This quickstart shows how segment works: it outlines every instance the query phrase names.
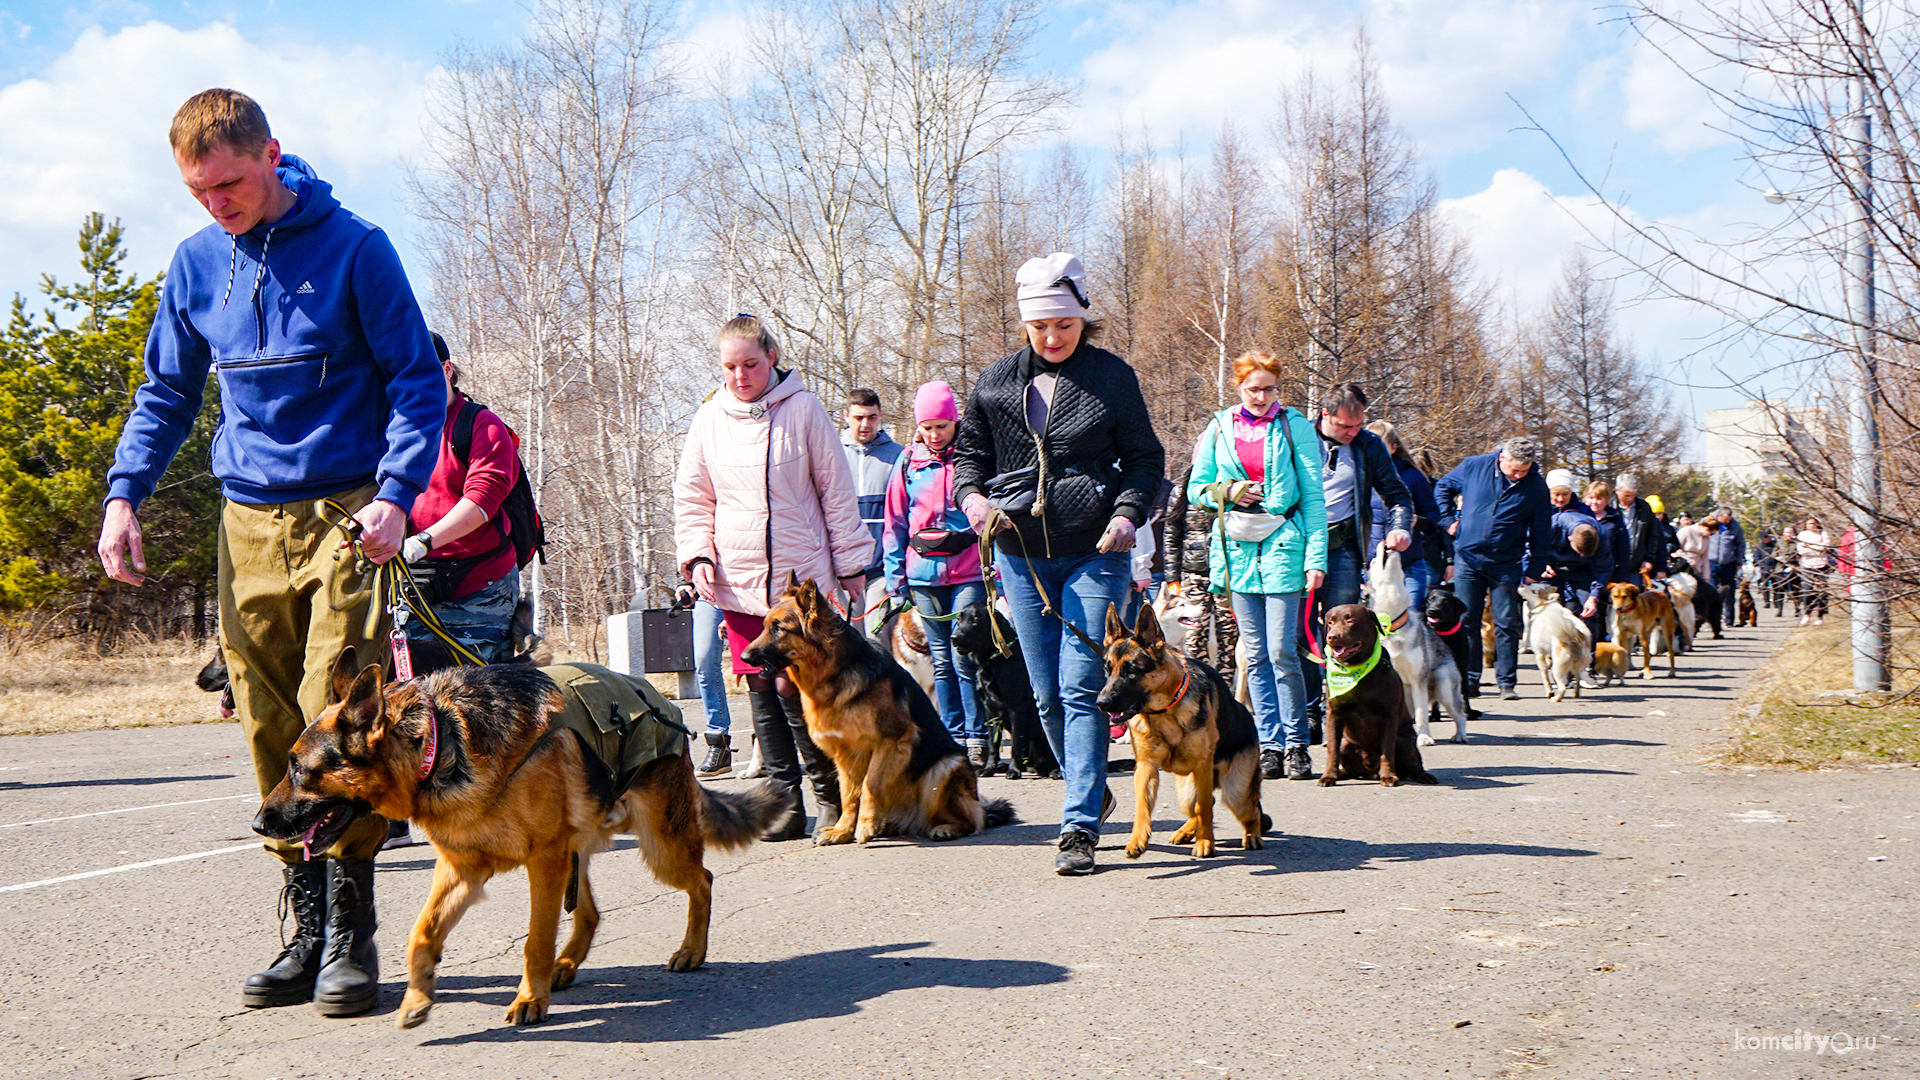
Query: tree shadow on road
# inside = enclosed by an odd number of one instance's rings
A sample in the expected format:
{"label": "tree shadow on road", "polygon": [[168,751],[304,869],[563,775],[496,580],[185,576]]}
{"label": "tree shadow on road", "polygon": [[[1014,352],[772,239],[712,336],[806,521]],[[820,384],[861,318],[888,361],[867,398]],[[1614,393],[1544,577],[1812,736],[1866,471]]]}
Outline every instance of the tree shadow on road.
{"label": "tree shadow on road", "polygon": [[[695,973],[673,974],[662,965],[595,968],[590,961],[576,985],[555,995],[547,1022],[530,1028],[499,1027],[428,1040],[422,1045],[447,1046],[520,1042],[649,1043],[708,1040],[799,1021],[850,1015],[860,1011],[863,1002],[897,991],[936,988],[989,989],[1038,986],[1066,981],[1070,973],[1065,966],[1037,961],[894,955],[928,947],[931,942],[909,942],[812,953],[764,962],[709,962]],[[518,977],[455,977],[439,979],[437,1002],[478,1001],[504,1009],[515,997]]]}
{"label": "tree shadow on road", "polygon": [[1145,869],[1150,880],[1178,879],[1217,869],[1250,868],[1255,875],[1377,868],[1368,864],[1376,862],[1419,862],[1433,859],[1480,855],[1500,855],[1514,857],[1587,857],[1599,854],[1594,850],[1483,842],[1437,842],[1377,843],[1358,838],[1322,836],[1268,830],[1263,848],[1250,851],[1241,850],[1237,835],[1216,846],[1215,854],[1209,859],[1186,861],[1170,867],[1165,856],[1183,857],[1189,848],[1157,842],[1149,847],[1148,854],[1162,857],[1139,862],[1125,861],[1100,864],[1099,873]]}
{"label": "tree shadow on road", "polygon": [[[1547,734],[1530,734],[1515,736],[1492,735],[1476,732],[1470,736],[1470,746],[1588,747],[1607,746],[1624,746],[1655,747],[1669,745],[1662,742],[1620,738],[1616,739],[1575,736],[1558,736]],[[1446,750],[1450,744],[1439,743],[1436,749]],[[1423,753],[1433,752],[1423,749]]]}
{"label": "tree shadow on road", "polygon": [[32,783],[12,781],[0,782],[0,791],[80,787],[92,787],[139,786],[233,779],[235,774],[214,775],[110,778]]}
{"label": "tree shadow on road", "polygon": [[[1629,770],[1594,769],[1533,765],[1486,765],[1451,768],[1429,766],[1429,771],[1439,780],[1442,787],[1465,790],[1520,786],[1525,780],[1506,780],[1497,778],[1560,775],[1587,775],[1632,776],[1638,774]],[[1528,738],[1522,742],[1535,742]]]}

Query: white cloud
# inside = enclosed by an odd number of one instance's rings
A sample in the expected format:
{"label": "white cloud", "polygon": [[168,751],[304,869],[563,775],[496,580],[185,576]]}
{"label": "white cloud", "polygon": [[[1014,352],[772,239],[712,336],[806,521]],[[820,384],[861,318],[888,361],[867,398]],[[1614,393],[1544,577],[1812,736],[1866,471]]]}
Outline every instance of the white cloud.
{"label": "white cloud", "polygon": [[391,55],[363,48],[340,51],[250,42],[230,25],[218,23],[189,31],[153,22],[111,33],[89,28],[38,77],[0,87],[0,296],[33,292],[40,272],[71,278],[76,270],[75,232],[83,215],[96,209],[127,224],[131,266],[146,276],[164,267],[176,242],[209,222],[203,211],[185,194],[165,139],[172,114],[188,96],[209,86],[234,86],[258,98],[285,150],[304,157],[335,186],[346,206],[391,229],[400,224],[400,162],[417,144],[426,72]]}
{"label": "white cloud", "polygon": [[1196,3],[1143,2],[1102,8],[1101,18],[1112,27],[1113,44],[1090,55],[1084,65],[1086,89],[1075,138],[1094,145],[1108,141],[1116,130],[1144,125],[1156,133],[1210,132],[1231,117],[1244,129],[1258,126],[1272,113],[1280,92],[1311,68],[1328,80],[1343,80],[1352,66],[1354,33],[1363,21],[1372,40],[1387,97],[1395,117],[1430,151],[1449,152],[1480,147],[1511,126],[1512,112],[1502,95],[1563,77],[1577,34],[1592,23],[1591,6],[1579,0],[1368,0],[1340,5],[1280,5],[1249,0],[1202,0]]}
{"label": "white cloud", "polygon": [[1724,79],[1723,70],[1694,46],[1681,39],[1665,42],[1663,51],[1644,41],[1637,41],[1629,51],[1628,67],[1619,84],[1626,102],[1624,121],[1631,130],[1653,133],[1662,148],[1680,155],[1733,142],[1724,129],[1727,121],[1709,89],[1682,67]]}
{"label": "white cloud", "polygon": [[[1583,248],[1598,275],[1615,281],[1616,326],[1629,345],[1674,392],[1677,405],[1692,412],[1736,405],[1765,385],[1777,392],[1787,384],[1763,370],[1746,345],[1732,346],[1725,337],[1726,322],[1703,305],[1650,291],[1645,278],[1607,250],[1646,250],[1627,225],[1655,230],[1697,258],[1723,264],[1739,252],[1737,240],[1752,230],[1739,205],[1709,205],[1684,215],[1650,221],[1627,207],[1625,224],[1594,197],[1557,195],[1532,176],[1516,169],[1501,169],[1482,192],[1440,202],[1440,211],[1458,234],[1470,242],[1481,284],[1510,306],[1515,316],[1528,320],[1542,313],[1562,278],[1566,261],[1576,248]],[[1688,282],[1671,262],[1664,267],[1679,285],[1725,300],[1706,280]]]}

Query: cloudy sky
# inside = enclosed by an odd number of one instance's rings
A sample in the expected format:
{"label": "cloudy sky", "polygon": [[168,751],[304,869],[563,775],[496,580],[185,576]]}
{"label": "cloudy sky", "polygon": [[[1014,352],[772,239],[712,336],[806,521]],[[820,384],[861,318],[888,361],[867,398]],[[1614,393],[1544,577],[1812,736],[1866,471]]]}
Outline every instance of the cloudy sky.
{"label": "cloudy sky", "polygon": [[[1061,0],[1035,60],[1081,87],[1068,135],[1098,161],[1118,131],[1148,129],[1161,144],[1201,148],[1227,118],[1258,131],[1280,91],[1308,68],[1338,77],[1348,67],[1355,30],[1364,24],[1373,39],[1390,105],[1437,178],[1445,209],[1473,246],[1479,272],[1515,308],[1526,311],[1546,297],[1571,246],[1609,227],[1551,141],[1528,124],[1522,105],[1588,173],[1644,220],[1709,235],[1774,213],[1702,92],[1618,23],[1616,10],[1589,0],[1181,0]],[[191,0],[161,3],[13,0],[0,13],[0,297],[34,290],[41,271],[72,274],[74,229],[86,211],[100,210],[128,225],[133,268],[146,275],[163,268],[174,244],[208,220],[181,188],[164,140],[168,120],[181,99],[211,84],[241,87],[261,99],[285,148],[312,161],[350,207],[388,228],[416,268],[401,178],[418,141],[425,88],[450,46],[505,46],[517,38],[527,15],[513,0],[285,0],[234,7]],[[1638,350],[1674,381],[1678,402],[1694,411],[1736,403],[1741,366],[1713,345],[1715,322],[1670,300],[1627,304],[1621,320]],[[681,32],[694,43],[719,41],[750,4],[693,0]],[[1623,280],[1623,299],[1640,290]]]}

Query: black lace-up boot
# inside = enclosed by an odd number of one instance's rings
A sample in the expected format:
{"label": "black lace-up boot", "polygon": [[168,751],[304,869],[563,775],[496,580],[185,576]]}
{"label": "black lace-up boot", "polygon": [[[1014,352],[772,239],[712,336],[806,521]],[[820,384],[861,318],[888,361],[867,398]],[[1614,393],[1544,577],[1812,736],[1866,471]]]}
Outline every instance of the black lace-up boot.
{"label": "black lace-up boot", "polygon": [[279,915],[283,926],[289,912],[295,917],[296,925],[293,937],[285,942],[281,953],[267,969],[248,977],[243,987],[243,1004],[251,1009],[303,1003],[312,999],[316,977],[320,969],[324,938],[325,885],[327,860],[316,859],[285,864],[285,882],[279,898]]}
{"label": "black lace-up boot", "polygon": [[338,858],[327,860],[325,944],[313,992],[316,1009],[324,1016],[354,1016],[372,1010],[379,1001],[378,953],[374,935],[377,925],[374,898],[374,864],[372,860]]}

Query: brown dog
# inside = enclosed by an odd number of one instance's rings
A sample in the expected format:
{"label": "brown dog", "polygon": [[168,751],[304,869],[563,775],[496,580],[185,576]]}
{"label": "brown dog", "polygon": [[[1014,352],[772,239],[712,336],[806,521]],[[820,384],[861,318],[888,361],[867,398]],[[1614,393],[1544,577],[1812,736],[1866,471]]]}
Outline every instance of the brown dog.
{"label": "brown dog", "polygon": [[801,582],[791,574],[788,587],[766,618],[763,631],[742,653],[743,660],[766,669],[784,669],[800,692],[809,735],[836,763],[844,805],[836,825],[819,833],[815,844],[865,843],[877,835],[911,835],[946,841],[1013,821],[1012,805],[1005,800],[980,800],[976,777],[961,747],[953,740],[928,697],[901,666],[836,612],[812,580]]}
{"label": "brown dog", "polygon": [[1126,717],[1135,754],[1136,820],[1125,852],[1128,858],[1140,858],[1149,843],[1161,769],[1175,774],[1178,800],[1187,821],[1170,839],[1175,845],[1191,841],[1194,858],[1210,857],[1214,850],[1214,796],[1217,788],[1243,829],[1243,849],[1261,849],[1263,828],[1269,823],[1261,810],[1260,744],[1250,711],[1232,696],[1231,688],[1217,671],[1167,644],[1158,613],[1143,604],[1135,629],[1129,633],[1115,606],[1109,606],[1104,644],[1108,678],[1095,703],[1114,717]]}
{"label": "brown dog", "polygon": [[1630,666],[1630,658],[1628,652],[1618,645],[1608,642],[1601,642],[1594,647],[1594,669],[1601,687],[1605,687],[1616,681],[1624,685],[1625,678]]}
{"label": "brown dog", "polygon": [[[686,936],[667,964],[671,971],[690,971],[702,965],[707,950],[712,874],[702,866],[705,847],[743,848],[787,811],[780,793],[768,785],[740,794],[719,794],[697,783],[680,728],[657,727],[656,709],[678,724],[672,705],[630,688],[627,732],[659,751],[627,777],[616,776],[560,720],[572,699],[592,700],[580,683],[628,678],[588,664],[546,669],[507,665],[452,669],[397,683],[386,683],[378,664],[356,671],[354,649],[347,648],[332,669],[331,704],[293,745],[288,776],[267,797],[253,827],[264,835],[324,850],[362,813],[419,823],[439,854],[429,895],[408,941],[409,986],[397,1020],[406,1029],[428,1018],[446,937],[492,877],[524,865],[528,871],[531,907],[523,980],[505,1019],[516,1026],[545,1020],[553,991],[572,985],[600,921],[588,875],[589,860],[619,833],[635,834],[645,862],[658,880],[689,894]],[[554,946],[564,899],[577,896],[572,933],[556,961]]]}
{"label": "brown dog", "polygon": [[[1329,609],[1325,619],[1329,674],[1325,728],[1327,764],[1318,784],[1330,787],[1344,777],[1360,778],[1377,777],[1382,786],[1395,786],[1403,780],[1432,785],[1439,781],[1425,770],[1402,684],[1383,646],[1379,621],[1369,609],[1356,603]],[[1372,656],[1374,663],[1350,690],[1336,695],[1331,682],[1334,663],[1350,666],[1364,665]]]}
{"label": "brown dog", "polygon": [[1737,603],[1737,616],[1734,625],[1738,627],[1757,627],[1757,611],[1750,584],[1744,581],[1739,584]]}
{"label": "brown dog", "polygon": [[1630,656],[1636,640],[1640,643],[1643,655],[1642,678],[1652,678],[1652,655],[1656,648],[1666,652],[1670,678],[1676,675],[1674,655],[1677,647],[1676,633],[1678,626],[1672,600],[1660,590],[1642,588],[1631,583],[1620,582],[1609,586],[1613,617],[1613,640]]}

